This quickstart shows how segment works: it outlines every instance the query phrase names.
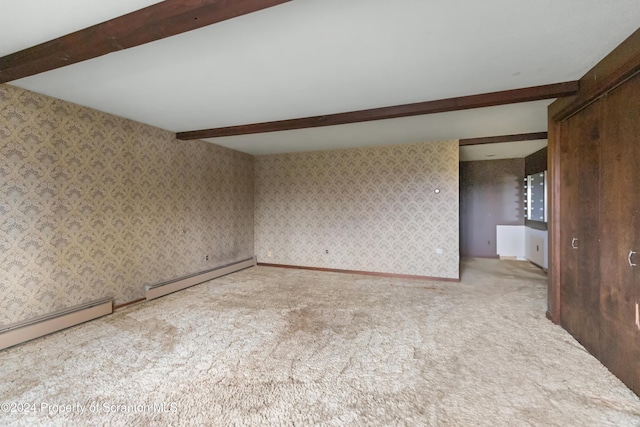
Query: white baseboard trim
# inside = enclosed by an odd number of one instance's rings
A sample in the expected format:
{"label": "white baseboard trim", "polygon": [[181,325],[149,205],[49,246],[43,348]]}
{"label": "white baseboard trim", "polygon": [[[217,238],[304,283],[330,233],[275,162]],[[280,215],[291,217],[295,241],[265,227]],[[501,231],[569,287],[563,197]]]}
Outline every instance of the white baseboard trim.
{"label": "white baseboard trim", "polygon": [[254,257],[245,260],[222,266],[203,272],[177,279],[153,285],[146,285],[146,299],[151,300],[198,284],[247,268],[252,267],[256,265],[256,258]]}
{"label": "white baseboard trim", "polygon": [[5,327],[0,327],[0,350],[37,338],[104,316],[113,312],[113,298],[106,298],[94,301],[28,320],[12,324]]}

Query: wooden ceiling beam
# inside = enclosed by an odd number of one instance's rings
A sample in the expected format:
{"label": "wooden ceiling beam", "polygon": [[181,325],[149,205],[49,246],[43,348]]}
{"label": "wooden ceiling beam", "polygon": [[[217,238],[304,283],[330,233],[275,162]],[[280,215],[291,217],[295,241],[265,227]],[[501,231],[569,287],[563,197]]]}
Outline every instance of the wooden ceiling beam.
{"label": "wooden ceiling beam", "polygon": [[509,135],[505,135],[488,137],[473,138],[459,139],[459,146],[479,145],[496,143],[515,142],[523,141],[542,140],[548,138],[548,132],[538,132],[536,133],[530,133]]}
{"label": "wooden ceiling beam", "polygon": [[0,58],[0,84],[59,68],[121,50],[130,48],[203,27],[291,1],[291,0],[166,0],[133,12],[38,45]]}
{"label": "wooden ceiling beam", "polygon": [[401,105],[334,114],[258,123],[190,131],[176,133],[176,137],[181,140],[191,140],[271,132],[346,124],[378,120],[412,116],[454,111],[557,98],[573,95],[579,91],[579,83],[574,81],[481,94]]}

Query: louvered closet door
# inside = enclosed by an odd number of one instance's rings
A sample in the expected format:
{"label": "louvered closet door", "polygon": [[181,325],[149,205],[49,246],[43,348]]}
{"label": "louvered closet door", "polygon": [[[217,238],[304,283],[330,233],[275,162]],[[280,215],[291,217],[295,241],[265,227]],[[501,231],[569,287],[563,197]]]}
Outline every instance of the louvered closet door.
{"label": "louvered closet door", "polygon": [[599,244],[599,176],[601,125],[600,103],[596,102],[579,114],[568,119],[561,124],[562,168],[561,233],[563,258],[562,269],[561,321],[563,326],[591,353],[598,356],[600,348],[600,340],[599,307],[600,303]]}
{"label": "louvered closet door", "polygon": [[623,84],[624,90],[615,90],[602,100],[604,104],[603,139],[601,158],[601,243],[601,361],[636,393],[640,393],[640,332],[636,323],[636,303],[640,302],[640,253],[640,210],[640,75]]}

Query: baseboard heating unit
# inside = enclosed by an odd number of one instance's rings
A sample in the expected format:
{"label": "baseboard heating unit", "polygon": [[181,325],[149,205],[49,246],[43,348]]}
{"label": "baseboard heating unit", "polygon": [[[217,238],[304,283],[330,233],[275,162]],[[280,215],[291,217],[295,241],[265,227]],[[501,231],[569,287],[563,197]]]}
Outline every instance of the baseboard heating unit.
{"label": "baseboard heating unit", "polygon": [[256,265],[256,257],[221,266],[208,270],[168,281],[153,285],[146,285],[146,299],[150,300],[211,280],[237,271],[251,267]]}
{"label": "baseboard heating unit", "polygon": [[86,303],[41,316],[5,326],[0,326],[0,350],[46,335],[98,318],[113,312],[113,298],[105,298],[98,300]]}

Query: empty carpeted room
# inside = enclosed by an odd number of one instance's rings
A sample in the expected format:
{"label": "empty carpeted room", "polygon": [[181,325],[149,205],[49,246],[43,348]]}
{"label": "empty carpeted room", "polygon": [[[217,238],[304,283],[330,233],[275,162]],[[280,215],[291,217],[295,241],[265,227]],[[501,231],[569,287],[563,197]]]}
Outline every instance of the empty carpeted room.
{"label": "empty carpeted room", "polygon": [[132,425],[333,426],[640,426],[640,170],[640,3],[635,0],[489,1],[339,0],[112,0],[103,2],[3,0],[0,10],[0,426]]}

